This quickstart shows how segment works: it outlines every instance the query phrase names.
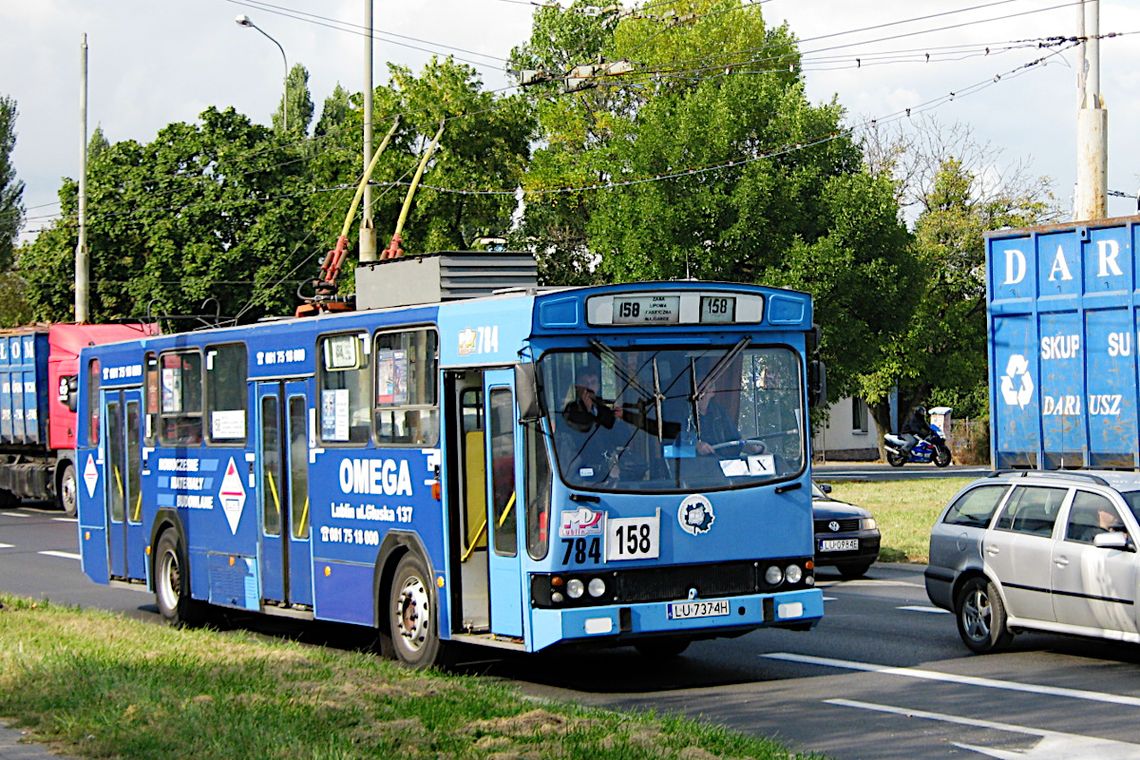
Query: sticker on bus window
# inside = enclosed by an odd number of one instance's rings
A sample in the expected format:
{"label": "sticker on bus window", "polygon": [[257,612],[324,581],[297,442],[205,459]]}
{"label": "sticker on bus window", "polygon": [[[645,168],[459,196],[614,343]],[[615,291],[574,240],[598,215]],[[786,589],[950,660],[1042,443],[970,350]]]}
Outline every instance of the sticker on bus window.
{"label": "sticker on bus window", "polygon": [[322,391],[321,404],[321,436],[323,440],[334,441],[349,441],[349,389],[327,389]]}
{"label": "sticker on bus window", "polygon": [[382,405],[401,405],[407,402],[407,386],[408,366],[407,351],[384,349],[378,351],[376,356],[377,372],[377,394],[376,403]]}

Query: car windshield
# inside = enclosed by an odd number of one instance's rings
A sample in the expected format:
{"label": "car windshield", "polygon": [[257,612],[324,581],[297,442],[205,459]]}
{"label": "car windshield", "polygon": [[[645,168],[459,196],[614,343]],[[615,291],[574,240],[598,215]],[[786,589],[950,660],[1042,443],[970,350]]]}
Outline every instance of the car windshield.
{"label": "car windshield", "polygon": [[746,338],[733,345],[680,349],[613,349],[596,340],[590,350],[547,352],[539,362],[544,400],[561,477],[569,486],[611,491],[704,491],[747,486],[791,476],[803,471],[805,451],[802,370],[797,354],[784,346],[750,347]]}
{"label": "car windshield", "polygon": [[1138,522],[1140,522],[1140,491],[1124,491],[1121,494],[1133,515],[1135,516]]}

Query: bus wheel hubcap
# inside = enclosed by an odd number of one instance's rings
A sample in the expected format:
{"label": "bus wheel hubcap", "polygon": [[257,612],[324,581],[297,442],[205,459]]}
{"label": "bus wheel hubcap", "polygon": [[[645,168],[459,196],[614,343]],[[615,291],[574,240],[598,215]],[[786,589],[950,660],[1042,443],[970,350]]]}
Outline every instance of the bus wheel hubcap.
{"label": "bus wheel hubcap", "polygon": [[412,576],[405,580],[396,601],[395,613],[399,622],[399,632],[405,644],[409,649],[418,650],[427,642],[430,618],[429,598],[425,585],[418,577]]}
{"label": "bus wheel hubcap", "polygon": [[160,586],[164,602],[168,609],[173,609],[177,607],[180,594],[180,572],[177,558],[171,551],[163,556]]}

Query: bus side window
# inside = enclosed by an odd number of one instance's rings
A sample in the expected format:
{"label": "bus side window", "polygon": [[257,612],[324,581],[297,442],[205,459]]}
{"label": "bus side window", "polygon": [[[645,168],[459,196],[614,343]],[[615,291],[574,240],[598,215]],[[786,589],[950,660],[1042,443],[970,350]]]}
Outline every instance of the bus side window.
{"label": "bus side window", "polygon": [[198,351],[162,353],[159,358],[160,378],[160,439],[164,444],[178,446],[199,445],[202,440],[203,397],[202,358]]}
{"label": "bus side window", "polygon": [[549,544],[549,535],[552,475],[541,422],[535,422],[524,425],[524,439],[526,455],[525,483],[527,548],[531,559],[542,560],[547,556]]}
{"label": "bus side window", "polygon": [[232,445],[245,443],[247,439],[247,352],[244,344],[228,344],[217,346],[208,346],[206,350],[206,380],[207,400],[206,415],[208,440],[212,444]]}
{"label": "bus side window", "polygon": [[362,446],[368,442],[371,432],[369,393],[371,384],[369,367],[371,346],[365,333],[346,333],[322,336],[318,343],[318,355],[322,358],[318,381],[319,407],[318,433],[322,443]]}
{"label": "bus side window", "polygon": [[100,388],[101,376],[100,361],[96,359],[91,359],[88,366],[88,386],[87,409],[89,424],[87,445],[92,446],[98,446],[100,438],[100,428],[99,424],[100,416]]}
{"label": "bus side window", "polygon": [[157,356],[152,352],[147,352],[145,359],[145,396],[144,437],[147,446],[155,446],[158,429],[160,392],[159,391],[159,373]]}
{"label": "bus side window", "polygon": [[438,440],[439,422],[437,387],[437,336],[434,330],[424,328],[399,332],[377,333],[375,340],[375,388],[374,409],[376,440],[378,444],[425,446],[435,445]]}

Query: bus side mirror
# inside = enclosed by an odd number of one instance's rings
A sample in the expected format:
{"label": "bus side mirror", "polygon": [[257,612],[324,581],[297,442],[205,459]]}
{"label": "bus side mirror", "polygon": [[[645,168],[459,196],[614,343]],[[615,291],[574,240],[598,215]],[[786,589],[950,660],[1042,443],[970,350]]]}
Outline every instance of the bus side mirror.
{"label": "bus side mirror", "polygon": [[538,391],[536,368],[534,362],[524,362],[514,366],[515,380],[515,391],[520,414],[519,421],[524,424],[538,421],[542,415]]}
{"label": "bus side mirror", "polygon": [[60,376],[58,395],[59,402],[65,404],[71,412],[75,412],[77,408],[78,392],[78,375]]}
{"label": "bus side mirror", "polygon": [[813,407],[820,407],[826,405],[827,399],[826,376],[826,365],[820,360],[813,360],[808,363],[809,405]]}

